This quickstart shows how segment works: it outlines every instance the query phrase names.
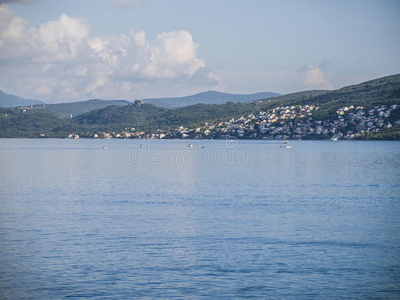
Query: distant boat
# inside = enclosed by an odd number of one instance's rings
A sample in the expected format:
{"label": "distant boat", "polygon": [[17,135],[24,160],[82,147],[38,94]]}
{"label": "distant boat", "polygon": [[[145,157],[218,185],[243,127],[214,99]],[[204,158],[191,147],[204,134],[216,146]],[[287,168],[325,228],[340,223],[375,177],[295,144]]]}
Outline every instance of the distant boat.
{"label": "distant boat", "polygon": [[105,146],[103,146],[103,149],[107,149],[107,147]]}
{"label": "distant boat", "polygon": [[285,140],[284,143],[285,144],[289,144],[289,140]]}
{"label": "distant boat", "polygon": [[334,141],[338,141],[338,138],[334,137],[336,138],[332,137],[331,140]]}
{"label": "distant boat", "polygon": [[289,149],[293,147],[290,145],[285,145],[283,144],[278,146],[281,148],[288,148]]}
{"label": "distant boat", "polygon": [[193,147],[193,145],[192,144],[188,144],[187,147]]}

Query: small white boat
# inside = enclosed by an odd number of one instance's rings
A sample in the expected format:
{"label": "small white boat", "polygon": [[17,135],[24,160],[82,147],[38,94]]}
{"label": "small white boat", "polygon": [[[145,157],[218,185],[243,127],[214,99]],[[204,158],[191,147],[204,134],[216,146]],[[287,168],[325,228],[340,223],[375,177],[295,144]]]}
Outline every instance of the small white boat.
{"label": "small white boat", "polygon": [[285,145],[283,144],[278,147],[283,148],[288,148],[289,149],[293,147],[290,145]]}
{"label": "small white boat", "polygon": [[188,144],[187,147],[193,147],[193,145],[192,144]]}

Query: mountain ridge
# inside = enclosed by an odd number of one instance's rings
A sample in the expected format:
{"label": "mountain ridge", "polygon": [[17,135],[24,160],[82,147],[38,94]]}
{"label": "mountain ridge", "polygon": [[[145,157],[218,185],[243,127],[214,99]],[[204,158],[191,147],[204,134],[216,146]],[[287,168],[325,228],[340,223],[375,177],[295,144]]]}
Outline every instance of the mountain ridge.
{"label": "mountain ridge", "polygon": [[227,102],[246,102],[264,99],[274,97],[280,96],[282,94],[271,92],[263,92],[248,94],[239,94],[227,93],[215,91],[207,91],[195,94],[181,97],[174,97],[152,98],[146,98],[142,100],[146,103],[149,103],[154,105],[169,108],[179,108],[190,105],[202,103],[207,104],[223,104]]}
{"label": "mountain ridge", "polygon": [[8,94],[0,90],[0,107],[6,107],[4,108],[11,107],[26,106],[31,105],[44,104],[44,102],[40,100],[28,99],[27,99],[17,96],[10,94]]}
{"label": "mountain ridge", "polygon": [[46,108],[65,116],[72,116],[74,117],[94,110],[103,108],[114,105],[118,106],[122,106],[132,104],[132,103],[126,100],[111,100],[93,99],[88,100],[66,103],[45,104]]}
{"label": "mountain ridge", "polygon": [[[48,103],[38,100],[32,100],[4,93],[5,92],[0,91],[0,107],[13,107],[33,105],[39,106],[44,104],[46,108],[66,116],[72,115],[73,117],[98,109],[113,105],[122,106],[134,103],[127,100],[115,100],[93,99],[72,102]],[[280,96],[280,94],[271,92],[262,92],[251,94],[240,94],[224,93],[216,91],[207,91],[187,96],[160,98],[146,98],[141,101],[165,108],[179,108],[201,103],[210,104],[223,104],[227,102],[246,102]]]}

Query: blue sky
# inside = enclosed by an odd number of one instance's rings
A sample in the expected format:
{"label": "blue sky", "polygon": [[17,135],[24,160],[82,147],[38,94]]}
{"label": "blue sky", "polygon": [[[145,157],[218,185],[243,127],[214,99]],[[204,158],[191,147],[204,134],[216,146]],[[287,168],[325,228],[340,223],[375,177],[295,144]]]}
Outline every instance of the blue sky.
{"label": "blue sky", "polygon": [[93,98],[134,100],[139,98],[181,96],[209,90],[215,90],[233,93],[252,93],[266,91],[285,93],[311,89],[334,89],[387,75],[400,73],[400,1],[394,0],[373,1],[369,0],[334,1],[200,0],[139,0],[135,1],[101,0],[72,0],[66,1],[44,0],[0,0],[0,90],[28,98],[42,99],[49,102],[70,101]]}

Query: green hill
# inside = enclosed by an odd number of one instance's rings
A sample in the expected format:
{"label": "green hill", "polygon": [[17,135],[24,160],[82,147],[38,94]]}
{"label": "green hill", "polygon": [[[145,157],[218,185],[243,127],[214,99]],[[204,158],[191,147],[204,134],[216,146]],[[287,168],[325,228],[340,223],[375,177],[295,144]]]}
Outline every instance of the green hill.
{"label": "green hill", "polygon": [[74,118],[74,121],[79,124],[96,125],[115,125],[112,127],[137,126],[148,126],[151,124],[157,124],[159,120],[159,117],[169,110],[165,108],[157,107],[150,104],[140,104],[142,105],[130,104],[132,105],[120,106],[110,106],[80,115]]}
{"label": "green hill", "polygon": [[82,127],[75,124],[72,120],[58,117],[54,112],[46,109],[28,109],[26,110],[14,108],[0,108],[0,138],[24,137],[28,138],[47,137],[65,137],[69,132],[78,131]]}

